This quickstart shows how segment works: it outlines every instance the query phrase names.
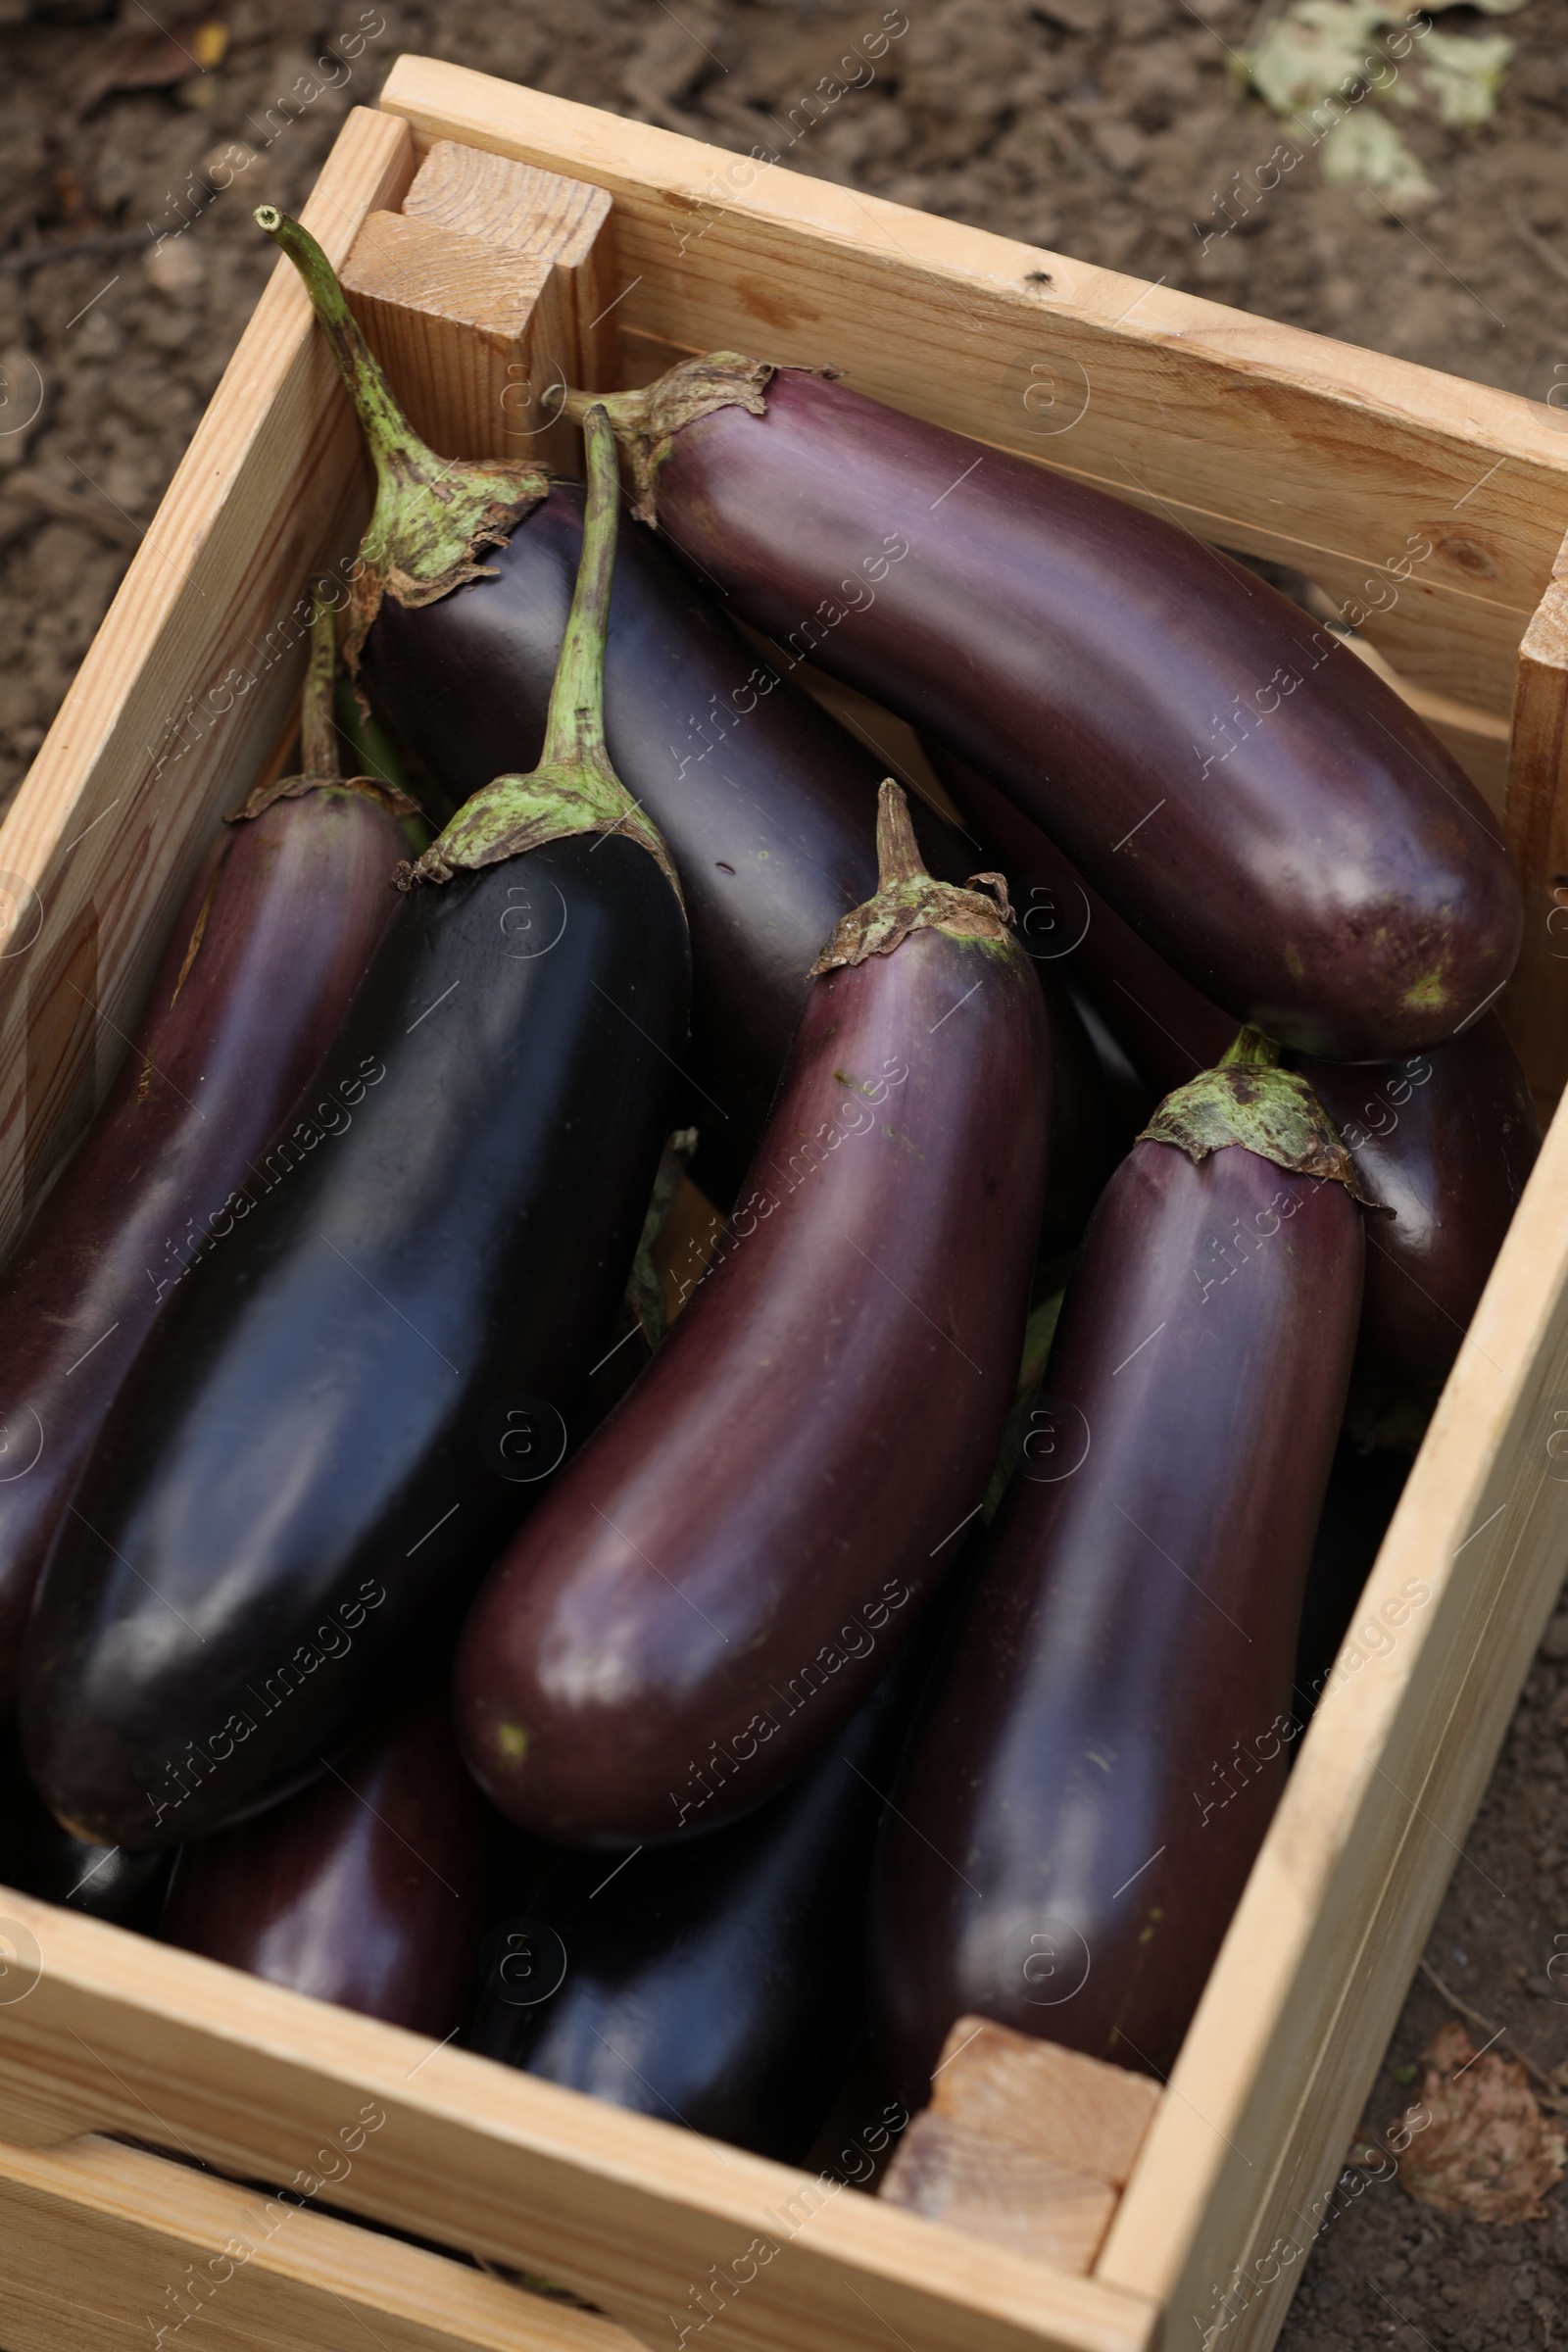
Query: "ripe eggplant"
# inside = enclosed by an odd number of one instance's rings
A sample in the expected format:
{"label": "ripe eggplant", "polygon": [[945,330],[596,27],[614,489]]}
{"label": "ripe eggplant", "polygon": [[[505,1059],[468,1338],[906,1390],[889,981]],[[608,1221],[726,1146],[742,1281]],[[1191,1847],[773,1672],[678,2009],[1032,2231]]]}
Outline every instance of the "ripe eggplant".
{"label": "ripe eggplant", "polygon": [[[1540,1124],[1522,1067],[1497,1014],[1488,1010],[1450,1041],[1398,1063],[1359,1066],[1306,1057],[1297,1059],[1345,1143],[1365,1193],[1394,1213],[1369,1224],[1360,1347],[1362,1366],[1375,1375],[1426,1385],[1443,1380],[1451,1367],[1540,1148]],[[1219,1057],[1231,1035],[1227,1015],[1181,978],[1075,870],[1046,836],[965,764],[937,752],[938,771],[969,820],[1004,858],[1025,946],[1057,958],[1148,1076],[1168,1091]]]}
{"label": "ripe eggplant", "polygon": [[[606,732],[612,766],[662,834],[681,882],[691,928],[694,980],[690,1097],[681,1109],[701,1130],[700,1182],[728,1206],[755,1152],[806,997],[809,967],[837,921],[875,890],[875,798],[882,765],[751,645],[664,550],[641,532],[627,534],[617,557],[606,660]],[[537,758],[581,542],[582,486],[536,475],[509,517],[495,516],[486,561],[454,583],[387,545],[387,518],[409,484],[446,483],[446,466],[411,434],[318,248],[291,220],[259,214],[305,277],[358,408],[382,490],[375,520],[361,552],[362,604],[374,612],[350,644],[377,707],[419,760],[460,802],[500,771]],[[961,838],[924,808],[915,823],[930,870],[956,882],[974,868]]]}
{"label": "ripe eggplant", "polygon": [[219,1830],[287,1793],[363,1722],[461,1610],[505,1535],[563,1450],[626,1280],[665,1133],[671,1062],[684,1037],[690,963],[680,901],[661,841],[610,771],[600,724],[603,638],[617,499],[612,442],[591,419],[594,479],[583,565],[540,768],[487,786],[402,879],[410,885],[301,1115],[272,1156],[296,1163],[192,1283],[149,1344],[105,1432],[43,1581],[24,1654],[21,1720],[29,1772],[54,1812],[78,1834],[137,1848]]}
{"label": "ripe eggplant", "polygon": [[779,1099],[724,1248],[647,1374],[503,1556],[465,1627],[455,1678],[456,1722],[467,1763],[500,1809],[537,1835],[574,1844],[630,1843],[715,1825],[762,1800],[832,1736],[869,1686],[871,1654],[900,1644],[928,1597],[942,1550],[978,1510],[1011,1398],[1044,1188],[1050,1074],[1044,1003],[1028,964],[990,899],[932,881],[921,868],[901,791],[882,784],[878,895],[845,920],[823,951]]}
{"label": "ripe eggplant", "polygon": [[862,1961],[864,1910],[876,1828],[948,1598],[968,1562],[960,1557],[916,1638],[806,1773],[740,1822],[612,1864],[603,1853],[548,1851],[533,1847],[517,1877],[527,1918],[508,1925],[559,1938],[566,1973],[543,2000],[521,2000],[505,1933],[500,1936],[467,2043],[487,2055],[619,2106],[653,2114],[785,2162],[799,2162],[812,2142],[866,2034]]}
{"label": "ripe eggplant", "polygon": [[1455,1039],[1397,1064],[1356,1068],[1306,1059],[1298,1063],[1343,1137],[1366,1193],[1395,1214],[1369,1220],[1360,1355],[1365,1368],[1376,1375],[1425,1385],[1444,1380],[1455,1359],[1539,1151],[1542,1131],[1525,1074],[1499,1018],[1490,1010]]}
{"label": "ripe eggplant", "polygon": [[155,1933],[173,1857],[169,1850],[133,1854],[74,1838],[54,1820],[27,1780],[13,1739],[7,1738],[4,1765],[0,1767],[0,1883],[41,1899],[146,1933]]}
{"label": "ripe eggplant", "polygon": [[388,874],[409,842],[398,820],[417,812],[406,794],[366,777],[341,778],[332,724],[333,613],[318,606],[304,702],[304,774],[257,791],[213,847],[179,911],[126,1056],[101,1111],[0,1277],[0,1360],[5,1364],[0,1477],[0,1718],[11,1715],[27,1614],[49,1545],[117,1392],[170,1292],[267,1186],[256,1165],[334,1033],[397,902]]}
{"label": "ripe eggplant", "polygon": [[651,386],[606,402],[630,458],[642,514],[728,594],[734,612],[953,746],[1035,817],[1179,971],[1233,1013],[1300,1050],[1347,1058],[1388,1057],[1448,1037],[1507,980],[1522,939],[1522,897],[1495,819],[1461,768],[1394,692],[1289,600],[1182,529],[1074,479],[891,410],[816,373],[718,353],[681,363]]}
{"label": "ripe eggplant", "polygon": [[491,1891],[493,1820],[455,1750],[444,1683],[369,1733],[311,1787],[252,1821],[181,1847],[159,1930],[164,1939],[283,1985],[437,2037],[448,2037],[465,2022]]}
{"label": "ripe eggplant", "polygon": [[[922,2097],[946,2032],[967,2010],[1133,2068],[1168,2072],[1279,1792],[1304,1580],[1348,1388],[1362,1279],[1362,1224],[1349,1161],[1301,1079],[1257,1064],[1271,1049],[1245,1031],[1234,1062],[1168,1099],[1103,1196],[1079,1253],[1021,1463],[991,1528],[987,1555],[922,1708],[884,1824],[871,1908],[873,2031],[905,2095]],[[1207,1792],[1214,1767],[1239,1739],[1263,1765],[1224,1812]]]}

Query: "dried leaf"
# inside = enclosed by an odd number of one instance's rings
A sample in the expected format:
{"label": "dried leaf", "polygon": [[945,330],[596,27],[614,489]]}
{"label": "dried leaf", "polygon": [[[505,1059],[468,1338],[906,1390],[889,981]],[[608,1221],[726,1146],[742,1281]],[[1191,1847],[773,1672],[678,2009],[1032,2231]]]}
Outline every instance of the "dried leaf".
{"label": "dried leaf", "polygon": [[1389,119],[1365,107],[1347,117],[1327,135],[1322,146],[1322,172],[1326,182],[1361,184],[1380,190],[1396,209],[1433,201],[1440,192]]}
{"label": "dried leaf", "polygon": [[1422,89],[1435,100],[1442,121],[1450,127],[1470,127],[1488,120],[1494,112],[1503,74],[1514,54],[1516,44],[1505,35],[1455,36],[1430,32],[1420,52],[1419,76]]}
{"label": "dried leaf", "polygon": [[1491,2050],[1478,2057],[1464,2026],[1455,2021],[1442,2028],[1426,2053],[1420,2103],[1432,2121],[1411,2137],[1400,2163],[1399,2178],[1410,2194],[1442,2211],[1503,2226],[1545,2218],[1542,2199],[1568,2173],[1568,2147],[1559,2129],[1544,2117],[1531,2089],[1525,2066]]}

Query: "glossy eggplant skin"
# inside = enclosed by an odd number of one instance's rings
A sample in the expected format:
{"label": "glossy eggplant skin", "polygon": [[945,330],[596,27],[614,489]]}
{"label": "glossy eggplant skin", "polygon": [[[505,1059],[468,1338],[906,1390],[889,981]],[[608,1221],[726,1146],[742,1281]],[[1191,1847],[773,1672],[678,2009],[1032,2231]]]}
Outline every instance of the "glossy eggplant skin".
{"label": "glossy eggplant skin", "polygon": [[[1295,1175],[1237,1146],[1193,1164],[1177,1148],[1144,1141],[1121,1166],[1097,1210],[1073,1274],[1023,1461],[1006,1492],[960,1623],[925,1697],[884,1826],[872,1899],[869,1950],[874,2034],[903,2092],[919,2102],[952,2021],[968,2010],[1131,2068],[1168,2072],[1273,1808],[1283,1774],[1303,1585],[1348,1387],[1362,1279],[1361,1213],[1343,1185]],[[1212,1783],[1237,1740],[1264,1760],[1222,1815]]]}
{"label": "glossy eggplant skin", "polygon": [[584,1385],[619,1302],[666,1131],[669,1060],[684,1032],[690,963],[676,895],[647,851],[624,838],[580,835],[407,894],[290,1133],[303,1156],[202,1267],[154,1335],[106,1428],[43,1581],[24,1651],[21,1720],[29,1772],[54,1812],[79,1833],[135,1848],[215,1832],[286,1794],[389,1696],[428,1643],[451,1626],[537,1486],[517,1483],[515,1464],[568,1444]]}
{"label": "glossy eggplant skin", "polygon": [[1233,1015],[1302,1051],[1343,1058],[1393,1057],[1450,1036],[1508,977],[1522,938],[1522,897],[1495,819],[1462,769],[1394,692],[1289,600],[1173,524],[1068,477],[886,408],[840,382],[786,368],[766,382],[761,416],[728,404],[675,429],[653,470],[658,518],[680,554],[725,591],[734,613],[951,745],[1033,815],[1165,957]]}
{"label": "glossy eggplant skin", "polygon": [[105,1847],[74,1837],[54,1820],[27,1780],[13,1739],[8,1739],[0,1775],[0,1883],[47,1901],[148,1934],[155,1934],[174,1854],[168,1850],[134,1853]]}
{"label": "glossy eggplant skin", "polygon": [[978,770],[928,737],[923,745],[936,772],[969,824],[1001,861],[1015,902],[1021,944],[1054,974],[1082,992],[1160,1097],[1216,1064],[1237,1033],[1237,1021],[1183,978],[1115,908],[1045,832]]}
{"label": "glossy eggplant skin", "polygon": [[1541,1125],[1524,1073],[1500,1020],[1490,1010],[1456,1039],[1398,1064],[1357,1068],[1304,1059],[1298,1063],[1346,1142],[1367,1194],[1396,1214],[1369,1217],[1361,1357],[1368,1372],[1423,1385],[1444,1380],[1456,1356],[1540,1149]]}
{"label": "glossy eggplant skin", "polygon": [[876,1827],[929,1656],[928,1625],[803,1776],[745,1818],[698,1838],[637,1853],[605,1885],[612,1864],[603,1854],[557,1851],[519,1908],[557,1934],[566,1952],[566,1974],[552,1997],[533,2006],[514,2006],[494,1981],[481,1997],[468,2046],[556,2082],[790,2163],[804,2158],[866,2034],[862,1959],[865,1903]]}
{"label": "glossy eggplant skin", "polygon": [[0,1718],[12,1712],[25,1622],[49,1544],[115,1395],[168,1297],[241,1189],[328,1044],[397,902],[389,877],[407,843],[395,818],[356,791],[323,789],[274,802],[257,817],[223,829],[179,910],[124,1060],[103,1107],[0,1276],[0,1389],[4,1448],[0,1463]]}
{"label": "glossy eggplant skin", "polygon": [[893,950],[815,979],[778,1101],[724,1250],[642,1380],[502,1556],[465,1627],[455,1678],[456,1725],[468,1765],[501,1810],[536,1835],[564,1843],[616,1846],[710,1828],[763,1800],[835,1733],[920,1615],[944,1545],[980,1505],[1015,1382],[1045,1178],[1050,1075],[1043,1002],[1031,970],[1010,940],[969,939],[923,927]]}
{"label": "glossy eggplant skin", "polygon": [[[1441,1381],[1451,1367],[1540,1148],[1541,1128],[1522,1067],[1498,1016],[1489,1010],[1450,1041],[1397,1063],[1361,1066],[1297,1056],[1351,1154],[1364,1192],[1396,1214],[1369,1219],[1360,1351],[1364,1368],[1379,1376],[1425,1384]],[[1032,952],[1064,945],[1053,967],[1079,985],[1146,1075],[1166,1092],[1217,1061],[1235,1032],[1227,1015],[1181,978],[1116,912],[1047,838],[976,772],[938,749],[933,763],[967,818],[1001,855],[1018,903],[1020,937]]]}
{"label": "glossy eggplant skin", "polygon": [[[683,1112],[701,1131],[700,1180],[713,1198],[733,1199],[758,1145],[806,998],[808,969],[840,917],[876,888],[874,838],[880,762],[753,648],[647,533],[622,531],[612,584],[606,660],[606,731],[612,765],[660,829],[680,878],[691,927],[694,981],[691,1048],[680,1054],[692,1086]],[[537,758],[580,550],[584,492],[578,484],[557,481],[502,548],[486,554],[496,575],[412,610],[387,597],[363,650],[361,673],[377,706],[457,800]],[[958,882],[974,869],[966,842],[923,808],[915,819],[929,869]]]}
{"label": "glossy eggplant skin", "polygon": [[456,1753],[444,1688],[417,1699],[361,1740],[323,1778],[257,1818],[181,1848],[159,1930],[163,1939],[305,1993],[442,2039],[459,2030],[471,2003],[475,1961],[490,1902],[494,1821]]}

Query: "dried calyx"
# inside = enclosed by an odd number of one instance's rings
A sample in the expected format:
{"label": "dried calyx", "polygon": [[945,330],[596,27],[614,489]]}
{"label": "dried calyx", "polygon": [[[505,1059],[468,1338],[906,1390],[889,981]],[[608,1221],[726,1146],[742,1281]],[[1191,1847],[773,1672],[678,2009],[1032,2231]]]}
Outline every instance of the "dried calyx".
{"label": "dried calyx", "polygon": [[327,790],[350,793],[372,800],[398,818],[419,818],[419,804],[392,783],[361,774],[346,778],[342,773],[333,707],[336,666],[335,611],[319,590],[312,623],[311,651],[301,708],[301,772],[255,788],[243,806],[225,821],[235,823],[256,818],[276,801],[300,798],[315,791]]}
{"label": "dried calyx", "polygon": [[310,232],[271,206],[262,206],[254,218],[298,269],[352,397],[376,471],[376,500],[355,569],[344,653],[351,673],[357,674],[359,652],[385,595],[410,608],[430,605],[468,581],[494,575],[476,560],[481,548],[502,546],[521,518],[548,491],[548,475],[536,465],[496,460],[446,462],[429,449],[409,424],[348,306],[332,267]]}
{"label": "dried calyx", "polygon": [[922,864],[905,794],[891,777],[880,785],[877,832],[879,882],[877,894],[843,917],[810,971],[811,978],[837,967],[858,964],[873,955],[889,955],[914,930],[937,927],[953,935],[1008,945],[1008,926],[1013,919],[1003,875],[991,871],[970,876],[970,884],[982,884],[995,893],[995,901],[972,887],[961,888],[932,877]]}
{"label": "dried calyx", "polygon": [[405,890],[416,882],[448,882],[456,872],[488,866],[562,838],[590,833],[621,833],[649,851],[681,901],[679,883],[661,835],[615,775],[609,759],[603,724],[604,657],[619,506],[613,435],[597,407],[583,419],[589,487],[577,579],[551,696],[543,754],[531,774],[499,776],[469,800],[416,863],[400,867],[394,877]]}
{"label": "dried calyx", "polygon": [[758,416],[765,413],[765,387],[777,371],[773,365],[722,350],[681,362],[643,389],[611,395],[571,392],[566,395],[565,413],[579,422],[590,406],[602,406],[626,456],[634,482],[634,517],[649,524],[657,523],[656,473],[677,431],[715,410],[735,405]]}
{"label": "dried calyx", "polygon": [[1244,1027],[1217,1066],[1165,1097],[1137,1140],[1164,1143],[1182,1151],[1196,1163],[1222,1148],[1240,1146],[1289,1171],[1341,1182],[1365,1208],[1382,1209],[1362,1189],[1353,1161],[1308,1081],[1300,1073],[1278,1067],[1279,1044],[1256,1029]]}

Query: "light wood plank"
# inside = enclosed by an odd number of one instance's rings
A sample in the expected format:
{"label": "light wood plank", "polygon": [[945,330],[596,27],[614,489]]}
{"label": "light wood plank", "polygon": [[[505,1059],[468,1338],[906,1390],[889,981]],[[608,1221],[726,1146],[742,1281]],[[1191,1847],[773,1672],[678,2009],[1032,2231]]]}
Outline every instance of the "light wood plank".
{"label": "light wood plank", "polygon": [[568,381],[575,343],[559,275],[549,255],[520,257],[432,220],[377,211],[368,218],[341,271],[345,293],[413,424],[431,447],[448,457],[528,459],[559,470],[576,471],[575,431],[557,412]]}
{"label": "light wood plank", "polygon": [[[866,393],[1103,484],[1225,544],[1287,561],[1341,598],[1380,581],[1398,601],[1365,626],[1411,680],[1496,712],[1510,708],[1514,652],[1544,588],[1568,514],[1568,440],[1542,406],[906,208],[428,59],[405,56],[393,67],[380,103],[410,119],[419,143],[454,138],[604,186],[615,197],[623,327],[694,349],[752,343],[769,358],[840,365]],[[1392,575],[1415,540],[1432,549],[1399,583]]]}
{"label": "light wood plank", "polygon": [[[0,1888],[0,1935],[37,1960],[6,1983],[21,1995],[0,2002],[0,2134],[17,2140],[41,2128],[40,2099],[76,2131],[115,2130],[200,2157],[242,2179],[306,2180],[373,2114],[379,2117],[331,2182],[332,2203],[571,2286],[663,2352],[684,2320],[699,2321],[715,2270],[733,2283],[704,2332],[712,2346],[759,2352],[809,2340],[830,2352],[885,2352],[888,2327],[928,2352],[1145,2352],[1154,2318],[1149,2302],[990,2246],[863,2195],[264,1982],[101,1923]],[[746,2277],[748,2250],[759,2237],[773,2250]]]}
{"label": "light wood plank", "polygon": [[1091,2269],[1161,2095],[1153,2081],[975,2016],[963,2016],[952,2028],[933,2078],[931,2103],[904,2132],[879,2192],[891,2202],[1081,2275]]}
{"label": "light wood plank", "polygon": [[459,230],[513,255],[553,260],[563,282],[571,339],[572,383],[587,389],[613,389],[618,381],[618,330],[612,203],[603,189],[466,145],[440,139],[431,145],[405,198],[404,212]]}
{"label": "light wood plank", "polygon": [[1430,1592],[1395,1630],[1393,1649],[1329,1684],[1110,2231],[1097,2276],[1165,2303],[1196,2347],[1237,2273],[1269,2261],[1276,2237],[1298,2251],[1223,2335],[1236,2349],[1271,2344],[1313,2226],[1312,2205],[1336,2173],[1432,1920],[1462,1846],[1530,1659],[1558,1595],[1568,1547],[1568,1115],[1558,1111],[1351,1627],[1399,1617],[1407,1585]]}
{"label": "light wood plank", "polygon": [[22,2152],[0,2146],[0,2270],[5,2279],[3,2327],[7,2352],[116,2352],[164,2340],[192,2352],[362,2352],[368,2341],[395,2352],[633,2352],[636,2340],[604,2319],[261,2189],[246,2189],[140,2150],[90,2136],[59,2151]]}
{"label": "light wood plank", "polygon": [[1568,539],[1564,539],[1550,583],[1526,633],[1519,655],[1506,808],[1508,838],[1525,886],[1527,909],[1525,942],[1519,967],[1503,1004],[1504,1015],[1537,1094],[1554,1100],[1568,1075]]}
{"label": "light wood plank", "polygon": [[[289,617],[313,566],[351,559],[369,500],[354,418],[294,270],[281,260],[0,833],[0,876],[29,922],[41,904],[42,923],[32,944],[0,964],[0,1248],[68,1148],[91,1101],[90,1060],[104,1084],[115,1051],[92,1054],[96,1034],[73,990],[90,970],[93,1007],[111,1038],[128,1027],[166,924],[219,817],[242,800],[288,715],[304,671],[303,639],[291,640]],[[398,201],[414,169],[409,131],[396,118],[357,108],[349,117],[303,216],[334,261],[341,264],[367,211]]]}
{"label": "light wood plank", "polygon": [[976,2237],[1052,2264],[1076,2275],[1088,2275],[1104,2238],[1117,2203],[1118,2191],[1104,2181],[1031,2148],[1006,2142],[929,2108],[912,2119],[881,2192],[889,2201]]}

